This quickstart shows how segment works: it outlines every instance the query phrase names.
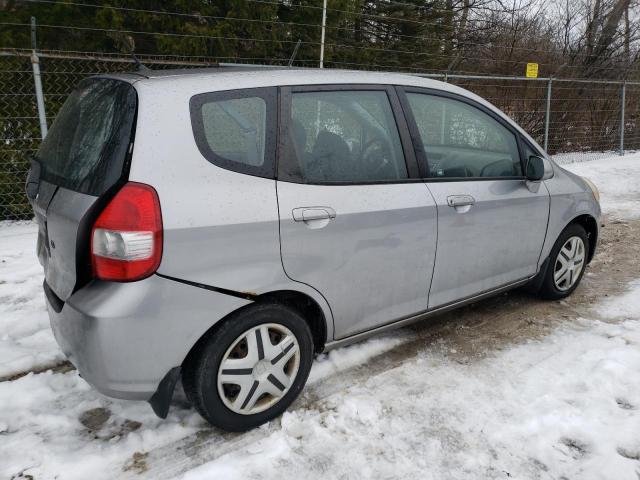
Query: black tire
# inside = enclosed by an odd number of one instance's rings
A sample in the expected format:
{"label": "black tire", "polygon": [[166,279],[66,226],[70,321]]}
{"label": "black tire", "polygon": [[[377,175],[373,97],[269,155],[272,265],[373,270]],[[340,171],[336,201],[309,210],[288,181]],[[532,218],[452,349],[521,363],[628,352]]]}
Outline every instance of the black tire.
{"label": "black tire", "polygon": [[[556,241],[549,256],[549,261],[538,294],[541,298],[552,300],[556,300],[564,298],[572,294],[575,289],[579,286],[587,266],[587,260],[589,257],[589,249],[590,247],[586,231],[581,225],[573,223],[565,228]],[[581,238],[584,244],[584,255],[585,259],[582,269],[579,273],[578,277],[574,284],[566,290],[561,290],[555,285],[554,277],[556,261],[562,247],[570,238],[575,236]]]}
{"label": "black tire", "polygon": [[[240,310],[230,315],[221,325],[200,341],[183,365],[182,375],[183,385],[187,398],[196,409],[210,424],[223,430],[236,432],[249,430],[280,416],[300,393],[308,377],[313,360],[314,350],[312,335],[306,322],[297,311],[282,305],[273,303],[254,305]],[[230,346],[244,333],[252,328],[265,323],[279,324],[287,328],[295,337],[299,345],[300,357],[297,373],[288,391],[281,397],[279,401],[266,410],[255,414],[244,414],[236,413],[226,406],[219,393],[217,383],[220,364]]]}

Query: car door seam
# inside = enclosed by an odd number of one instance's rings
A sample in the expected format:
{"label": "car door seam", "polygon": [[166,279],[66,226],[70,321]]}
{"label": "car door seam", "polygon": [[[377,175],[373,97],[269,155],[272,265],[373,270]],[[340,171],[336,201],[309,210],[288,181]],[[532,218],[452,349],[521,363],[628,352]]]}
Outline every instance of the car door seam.
{"label": "car door seam", "polygon": [[434,203],[436,214],[436,233],[433,264],[429,283],[429,287],[427,293],[427,310],[430,306],[430,301],[431,289],[433,285],[433,281],[434,277],[437,259],[438,246],[439,228],[439,211],[437,202],[433,194],[429,188],[427,182],[423,181],[423,185],[424,185]]}
{"label": "car door seam", "polygon": [[549,232],[550,219],[551,213],[551,203],[552,197],[549,190],[544,181],[541,182],[544,187],[547,194],[548,203],[547,216],[547,220],[546,225],[545,232],[540,250],[536,267],[536,272],[540,271],[542,256]]}
{"label": "car door seam", "polygon": [[[283,238],[282,231],[282,219],[280,214],[280,210],[278,188],[279,181],[274,179],[276,194],[276,201],[278,220],[279,249],[281,265],[284,273],[287,278],[293,282],[305,285],[317,292],[324,300],[328,308],[331,315],[332,330],[333,330],[331,342],[335,339],[335,317],[331,305],[323,293],[313,286],[304,282],[302,282],[291,277],[288,273],[284,263],[284,258],[282,250],[282,242]],[[327,321],[326,317],[324,321]],[[327,343],[329,340],[327,337]]]}

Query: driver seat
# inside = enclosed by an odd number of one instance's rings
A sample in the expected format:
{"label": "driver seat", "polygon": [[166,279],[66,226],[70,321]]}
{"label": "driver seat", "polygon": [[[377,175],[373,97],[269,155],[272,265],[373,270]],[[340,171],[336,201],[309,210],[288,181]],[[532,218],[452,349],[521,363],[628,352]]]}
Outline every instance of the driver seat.
{"label": "driver seat", "polygon": [[344,139],[338,135],[327,130],[322,130],[318,135],[312,151],[312,159],[308,168],[307,175],[310,180],[321,181],[340,181],[353,178],[353,163],[350,150],[348,145]]}

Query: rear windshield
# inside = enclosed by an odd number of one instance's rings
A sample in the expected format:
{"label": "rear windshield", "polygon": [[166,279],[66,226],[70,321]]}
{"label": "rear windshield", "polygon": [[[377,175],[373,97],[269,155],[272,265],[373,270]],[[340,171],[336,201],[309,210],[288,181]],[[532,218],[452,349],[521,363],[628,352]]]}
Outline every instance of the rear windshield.
{"label": "rear windshield", "polygon": [[93,79],[83,80],[66,100],[36,155],[36,159],[41,163],[41,179],[72,190],[91,195],[99,195],[115,184],[122,175],[127,150],[131,137],[137,102],[137,98],[134,88],[128,83],[111,79]]}

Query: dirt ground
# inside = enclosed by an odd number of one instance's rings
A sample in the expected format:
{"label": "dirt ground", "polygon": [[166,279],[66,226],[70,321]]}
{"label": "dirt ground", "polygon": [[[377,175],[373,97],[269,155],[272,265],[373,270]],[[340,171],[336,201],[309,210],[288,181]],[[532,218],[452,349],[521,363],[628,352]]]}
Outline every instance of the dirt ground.
{"label": "dirt ground", "polygon": [[[625,221],[604,219],[596,255],[589,266],[580,286],[569,298],[559,302],[543,301],[522,290],[515,290],[432,318],[404,328],[409,340],[382,354],[370,359],[365,363],[333,375],[305,388],[301,396],[289,409],[324,409],[322,400],[358,381],[365,381],[368,376],[391,369],[414,357],[426,349],[445,347],[450,358],[462,364],[468,364],[512,345],[542,337],[560,324],[587,314],[593,319],[595,314],[589,307],[609,296],[622,293],[629,281],[640,278],[640,254],[636,239],[640,237],[640,221]],[[136,470],[136,478],[170,478],[198,465],[267,436],[277,425],[241,434],[223,433],[214,429],[203,429],[194,437],[180,441],[149,453],[144,460],[144,468]],[[122,470],[131,473],[132,457]],[[187,406],[178,399],[178,408]]]}

